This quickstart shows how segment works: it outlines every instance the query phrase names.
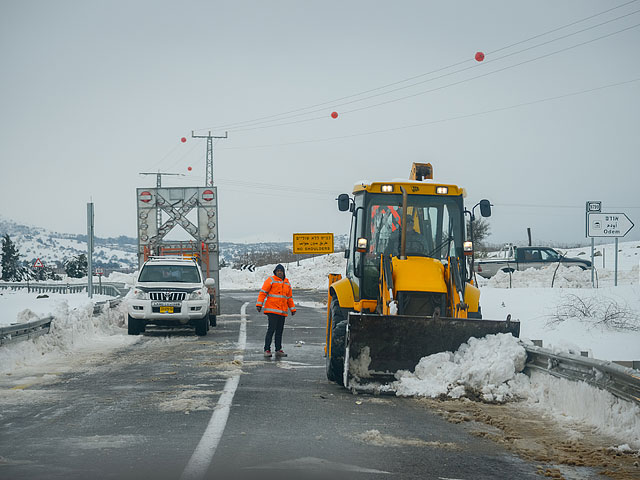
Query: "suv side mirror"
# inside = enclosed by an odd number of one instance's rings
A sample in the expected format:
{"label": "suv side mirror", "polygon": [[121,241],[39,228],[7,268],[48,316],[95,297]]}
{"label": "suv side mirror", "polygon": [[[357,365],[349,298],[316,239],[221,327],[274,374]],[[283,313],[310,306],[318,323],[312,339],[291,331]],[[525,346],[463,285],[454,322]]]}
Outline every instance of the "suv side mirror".
{"label": "suv side mirror", "polygon": [[215,286],[215,280],[212,278],[207,278],[204,283],[205,286],[209,288],[211,288]]}
{"label": "suv side mirror", "polygon": [[479,204],[482,217],[490,217],[491,215],[491,205],[489,200],[485,199],[482,199]]}
{"label": "suv side mirror", "polygon": [[348,194],[339,194],[337,198],[339,211],[348,211],[350,207],[350,199]]}

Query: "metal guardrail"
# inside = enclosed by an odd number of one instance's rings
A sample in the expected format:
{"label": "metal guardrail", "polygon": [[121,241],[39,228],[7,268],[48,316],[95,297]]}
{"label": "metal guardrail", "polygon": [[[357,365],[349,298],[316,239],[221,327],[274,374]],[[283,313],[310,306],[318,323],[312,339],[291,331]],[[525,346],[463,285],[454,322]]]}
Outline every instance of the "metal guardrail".
{"label": "metal guardrail", "polygon": [[[52,321],[54,320],[54,316],[50,316],[28,322],[0,327],[0,346],[20,340],[26,340],[39,337],[44,334],[49,333]],[[122,295],[116,298],[95,303],[93,307],[93,315],[98,315],[103,312],[106,308],[110,309],[115,307],[120,304],[122,300]]]}
{"label": "metal guardrail", "polygon": [[109,308],[113,308],[120,304],[123,298],[119,297],[114,299],[95,303],[93,309],[93,314],[96,315],[104,311],[105,307]]}
{"label": "metal guardrail", "polygon": [[607,391],[616,396],[625,400],[634,402],[640,406],[640,371],[618,365],[612,362],[593,359],[576,355],[555,353],[550,350],[541,347],[525,345],[528,357],[525,369],[539,370],[554,376],[574,381],[583,381],[591,385]]}
{"label": "metal guardrail", "polygon": [[[82,293],[88,290],[88,283],[68,283],[64,284],[56,283],[42,283],[20,282],[0,282],[0,289],[9,289],[11,290],[26,289],[30,292],[39,293],[61,293],[65,294],[72,293]],[[111,283],[94,284],[94,293],[99,294],[110,295],[116,297],[121,296],[125,288],[125,283]]]}
{"label": "metal guardrail", "polygon": [[47,333],[49,333],[51,324],[53,320],[53,316],[50,316],[29,322],[0,327],[0,345],[4,345],[19,340],[23,340],[35,338]]}

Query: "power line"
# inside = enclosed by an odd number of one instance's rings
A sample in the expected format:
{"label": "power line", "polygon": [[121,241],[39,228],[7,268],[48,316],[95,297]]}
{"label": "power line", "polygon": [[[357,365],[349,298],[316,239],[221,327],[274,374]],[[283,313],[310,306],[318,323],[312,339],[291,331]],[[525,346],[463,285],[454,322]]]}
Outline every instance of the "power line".
{"label": "power line", "polygon": [[364,136],[373,135],[407,129],[470,118],[474,117],[533,105],[585,94],[600,90],[629,84],[640,81],[640,77],[633,79],[584,90],[522,103],[478,112],[441,119],[379,130],[357,133],[355,134],[297,141],[284,143],[260,145],[244,147],[228,147],[222,150],[258,148],[267,148],[271,147],[295,145],[345,139]]}
{"label": "power line", "polygon": [[[410,81],[470,62],[469,58],[465,60],[425,73],[368,90],[328,101],[272,115],[265,116],[250,120],[236,122],[212,128],[228,128],[242,125],[247,126],[265,122],[259,121],[273,119],[322,106],[334,105],[338,102],[384,89]],[[490,54],[496,53],[558,31],[608,13],[615,10],[637,2],[639,0],[633,0],[626,3],[608,9],[598,13],[528,38],[511,44],[493,51],[487,52]],[[567,37],[620,19],[638,12],[632,12],[630,13],[602,23],[565,36],[546,42],[541,45]],[[403,87],[401,88],[408,88],[415,85]],[[305,113],[314,113],[319,110]],[[363,99],[354,101],[360,101],[365,99]],[[536,48],[535,46],[530,48]],[[275,121],[283,120],[281,119]]]}
{"label": "power line", "polygon": [[[489,72],[464,79],[444,85],[402,97],[341,112],[343,115],[381,106],[389,104],[441,90],[495,74],[529,63],[561,53],[638,27],[640,24],[636,24],[617,31],[552,52]],[[386,92],[370,96],[365,98],[344,103],[343,105],[347,105],[361,101],[377,97],[415,86],[424,83],[468,70],[477,66],[467,67],[454,72],[448,73],[436,78],[427,80]],[[239,132],[268,128],[272,128],[313,121],[326,118],[326,114],[321,116],[281,123],[243,128],[234,131]],[[552,42],[558,40],[556,39],[515,52],[493,60],[494,62]],[[589,28],[566,36],[559,39],[580,33],[594,27]],[[639,9],[631,14],[640,13]],[[310,113],[315,113],[319,111],[307,112]]]}
{"label": "power line", "polygon": [[[510,204],[497,202],[492,202],[493,206],[500,207],[527,208],[551,208],[574,209],[579,209],[584,211],[585,208],[584,203],[581,205],[549,205],[527,204]],[[620,209],[640,209],[640,206],[608,206],[607,209],[611,208]]]}

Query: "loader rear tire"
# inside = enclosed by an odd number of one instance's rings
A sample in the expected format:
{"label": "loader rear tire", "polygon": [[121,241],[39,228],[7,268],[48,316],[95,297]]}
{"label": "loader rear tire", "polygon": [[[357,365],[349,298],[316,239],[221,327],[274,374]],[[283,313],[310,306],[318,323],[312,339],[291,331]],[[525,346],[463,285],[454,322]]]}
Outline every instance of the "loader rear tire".
{"label": "loader rear tire", "polygon": [[330,311],[332,335],[331,336],[330,354],[326,355],[326,373],[328,380],[336,382],[340,385],[344,384],[343,376],[344,370],[345,343],[347,320],[348,310],[340,307],[336,297],[332,298]]}

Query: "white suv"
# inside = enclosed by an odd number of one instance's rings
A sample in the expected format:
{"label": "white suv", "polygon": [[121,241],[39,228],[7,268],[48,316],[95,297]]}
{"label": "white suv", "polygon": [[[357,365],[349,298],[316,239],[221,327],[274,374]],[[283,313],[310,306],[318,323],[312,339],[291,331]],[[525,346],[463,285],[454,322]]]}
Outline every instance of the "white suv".
{"label": "white suv", "polygon": [[204,280],[201,270],[195,260],[178,257],[153,257],[144,263],[136,279],[134,287],[127,296],[128,322],[128,333],[135,336],[144,331],[147,324],[166,326],[182,327],[187,325],[195,327],[196,335],[205,336],[209,328],[209,321],[211,298],[208,289],[214,287],[215,282],[211,277]]}

